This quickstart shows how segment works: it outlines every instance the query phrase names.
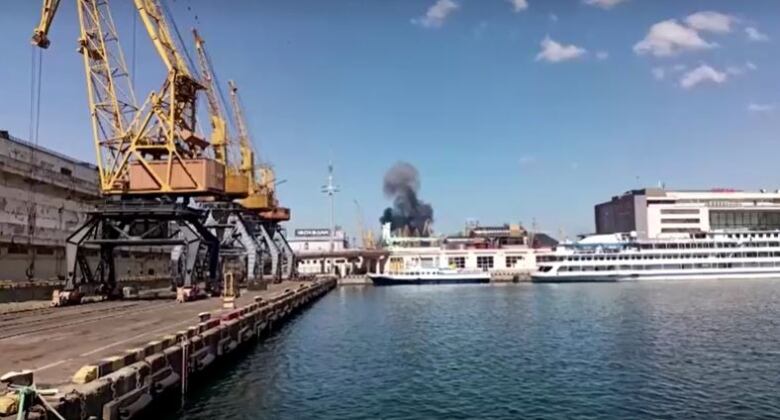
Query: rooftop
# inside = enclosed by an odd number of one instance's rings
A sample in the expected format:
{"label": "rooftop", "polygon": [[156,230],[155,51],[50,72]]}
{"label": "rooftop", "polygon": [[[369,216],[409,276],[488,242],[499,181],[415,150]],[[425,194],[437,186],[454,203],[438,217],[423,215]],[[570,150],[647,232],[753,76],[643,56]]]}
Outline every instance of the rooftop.
{"label": "rooftop", "polygon": [[97,166],[93,164],[73,158],[53,150],[33,143],[13,136],[6,130],[0,130],[0,137],[23,146],[34,149],[37,151],[45,153],[73,164],[96,170],[97,170]]}

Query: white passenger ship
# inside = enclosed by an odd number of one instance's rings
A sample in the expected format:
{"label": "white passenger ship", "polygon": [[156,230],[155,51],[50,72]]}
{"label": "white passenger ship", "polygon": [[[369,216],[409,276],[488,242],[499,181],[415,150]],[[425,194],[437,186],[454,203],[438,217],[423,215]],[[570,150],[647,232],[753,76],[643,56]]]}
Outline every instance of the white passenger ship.
{"label": "white passenger ship", "polygon": [[634,233],[628,233],[591,236],[574,243],[559,244],[552,252],[537,255],[539,269],[531,276],[534,282],[599,282],[668,279],[717,279],[780,278],[780,231],[723,232],[693,233],[675,238],[663,239],[638,240]]}
{"label": "white passenger ship", "polygon": [[369,277],[375,285],[379,286],[394,285],[402,285],[407,284],[412,285],[435,284],[459,284],[488,283],[490,280],[490,275],[487,271],[445,268],[420,268],[382,274],[369,274]]}

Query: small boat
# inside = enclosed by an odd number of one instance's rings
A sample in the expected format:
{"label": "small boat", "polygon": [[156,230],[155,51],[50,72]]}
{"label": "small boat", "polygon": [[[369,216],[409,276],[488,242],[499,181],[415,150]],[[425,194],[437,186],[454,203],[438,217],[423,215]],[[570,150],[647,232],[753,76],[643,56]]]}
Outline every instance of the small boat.
{"label": "small boat", "polygon": [[369,277],[376,286],[397,285],[450,284],[468,284],[489,283],[490,279],[489,272],[481,270],[471,270],[438,268],[419,268],[396,272],[392,272],[377,274],[369,274]]}

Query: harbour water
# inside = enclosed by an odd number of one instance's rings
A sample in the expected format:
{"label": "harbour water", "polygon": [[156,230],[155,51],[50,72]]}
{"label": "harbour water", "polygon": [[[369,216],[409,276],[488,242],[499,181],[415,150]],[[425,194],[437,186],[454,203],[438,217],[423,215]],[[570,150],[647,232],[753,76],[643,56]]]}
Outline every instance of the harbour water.
{"label": "harbour water", "polygon": [[461,286],[343,287],[332,292],[236,363],[215,374],[212,382],[192,392],[185,407],[172,418],[185,419],[301,419],[556,418],[763,418],[780,416],[780,281],[745,281],[652,282],[605,284],[526,284]]}

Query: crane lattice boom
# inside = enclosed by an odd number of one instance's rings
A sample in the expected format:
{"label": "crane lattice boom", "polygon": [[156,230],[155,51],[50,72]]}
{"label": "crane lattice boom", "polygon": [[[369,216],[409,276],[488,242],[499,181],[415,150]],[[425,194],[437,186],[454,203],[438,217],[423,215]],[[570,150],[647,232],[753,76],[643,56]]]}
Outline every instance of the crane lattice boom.
{"label": "crane lattice boom", "polygon": [[[111,14],[108,0],[76,0],[80,26],[79,51],[83,56],[94,142],[100,175],[100,187],[103,194],[152,195],[179,195],[220,194],[224,189],[224,168],[206,155],[210,143],[195,133],[197,93],[204,88],[191,73],[178,46],[171,35],[168,23],[157,0],[134,0],[135,7],[157,52],[167,69],[167,75],[160,89],[150,93],[142,105],[138,108],[117,32]],[[58,0],[44,0],[40,22],[33,35],[33,43],[44,48],[49,45],[48,32],[59,5]]]}

